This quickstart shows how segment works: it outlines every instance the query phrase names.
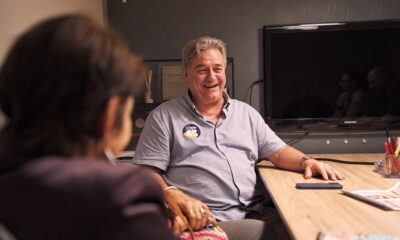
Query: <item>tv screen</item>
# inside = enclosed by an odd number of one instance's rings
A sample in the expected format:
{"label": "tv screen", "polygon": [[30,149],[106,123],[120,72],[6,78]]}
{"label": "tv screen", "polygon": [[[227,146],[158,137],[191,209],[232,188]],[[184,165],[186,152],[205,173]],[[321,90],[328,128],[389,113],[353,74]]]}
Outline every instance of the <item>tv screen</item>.
{"label": "tv screen", "polygon": [[400,126],[400,26],[400,21],[372,21],[362,22],[307,24],[285,26],[264,26],[263,31],[264,61],[264,77],[265,115],[267,121],[274,130],[284,129],[327,130],[346,128],[357,129],[373,129],[396,128]]}

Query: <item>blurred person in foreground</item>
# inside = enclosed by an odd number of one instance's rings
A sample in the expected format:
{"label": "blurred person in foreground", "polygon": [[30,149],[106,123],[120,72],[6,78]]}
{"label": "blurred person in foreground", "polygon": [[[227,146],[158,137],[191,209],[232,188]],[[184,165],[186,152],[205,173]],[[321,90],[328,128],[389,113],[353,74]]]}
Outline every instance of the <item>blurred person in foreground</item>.
{"label": "blurred person in foreground", "polygon": [[102,27],[86,17],[78,15],[67,15],[47,20],[33,27],[18,38],[8,54],[0,72],[0,107],[7,119],[6,123],[0,134],[0,223],[4,226],[18,239],[158,239],[174,239],[167,225],[164,201],[161,188],[151,175],[133,166],[112,166],[109,161],[126,146],[131,136],[131,115],[134,103],[133,94],[138,87],[141,69],[140,63],[129,51],[127,47],[116,34]]}
{"label": "blurred person in foreground", "polygon": [[163,188],[167,203],[174,214],[174,229],[181,231],[189,227],[195,230],[203,227],[208,223],[218,220],[218,225],[225,231],[231,240],[290,238],[277,212],[263,187],[257,179],[255,166],[260,160],[268,159],[277,167],[288,170],[302,172],[306,178],[321,176],[325,180],[337,180],[345,177],[329,165],[308,157],[303,153],[285,144],[267,125],[259,113],[250,106],[240,101],[229,98],[224,90],[226,81],[225,71],[227,58],[225,45],[221,40],[210,37],[201,37],[187,43],[183,50],[182,58],[183,72],[189,89],[187,95],[173,99],[160,105],[148,117],[135,152],[134,163],[143,165],[153,170]]}

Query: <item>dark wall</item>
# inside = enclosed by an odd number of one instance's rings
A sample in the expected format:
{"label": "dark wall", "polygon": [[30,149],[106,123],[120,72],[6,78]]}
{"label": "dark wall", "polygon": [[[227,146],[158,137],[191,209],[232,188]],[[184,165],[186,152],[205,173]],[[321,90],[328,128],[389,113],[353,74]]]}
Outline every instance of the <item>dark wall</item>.
{"label": "dark wall", "polygon": [[[167,59],[180,58],[181,49],[188,40],[203,35],[211,35],[222,39],[227,43],[228,55],[234,58],[235,64],[235,98],[249,102],[249,87],[252,82],[261,79],[263,75],[262,64],[262,43],[261,26],[269,25],[320,22],[353,21],[384,19],[400,19],[400,1],[396,0],[240,0],[204,0],[200,1],[182,0],[107,0],[106,4],[109,24],[122,34],[126,38],[134,52],[146,59]],[[262,86],[255,86],[252,101],[254,107],[263,114],[262,99]]]}

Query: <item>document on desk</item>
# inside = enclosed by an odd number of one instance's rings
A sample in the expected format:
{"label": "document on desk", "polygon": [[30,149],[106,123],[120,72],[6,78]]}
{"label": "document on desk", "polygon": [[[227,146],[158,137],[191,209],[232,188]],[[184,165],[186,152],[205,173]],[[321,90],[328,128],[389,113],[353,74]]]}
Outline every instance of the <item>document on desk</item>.
{"label": "document on desk", "polygon": [[389,189],[383,190],[377,189],[367,190],[363,190],[347,191],[343,190],[342,192],[347,195],[366,202],[377,206],[387,210],[396,210],[400,211],[400,182],[397,182],[394,186]]}
{"label": "document on desk", "polygon": [[400,240],[400,237],[396,236],[377,234],[366,234],[358,233],[338,232],[320,232],[318,236],[317,240]]}

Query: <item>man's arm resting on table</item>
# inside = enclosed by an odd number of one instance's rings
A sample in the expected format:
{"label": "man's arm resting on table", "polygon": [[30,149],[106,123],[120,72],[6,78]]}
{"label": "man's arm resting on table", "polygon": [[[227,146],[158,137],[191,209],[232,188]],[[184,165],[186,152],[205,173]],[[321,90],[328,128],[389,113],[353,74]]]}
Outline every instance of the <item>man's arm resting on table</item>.
{"label": "man's arm resting on table", "polygon": [[184,193],[175,187],[168,186],[161,175],[163,171],[155,167],[147,166],[141,166],[150,170],[154,173],[153,175],[160,185],[164,191],[165,200],[173,216],[172,222],[174,234],[179,235],[183,231],[187,229],[192,230],[190,229],[197,230],[203,228],[209,223],[216,225],[216,222],[212,215],[207,206],[200,201],[193,198]]}
{"label": "man's arm resting on table", "polygon": [[306,155],[298,150],[290,146],[286,145],[270,156],[268,158],[274,165],[280,168],[287,170],[303,172],[304,170],[304,178],[308,179],[315,176],[321,176],[325,180],[340,180],[345,178],[343,174],[326,163],[320,162],[314,159],[306,157]]}

